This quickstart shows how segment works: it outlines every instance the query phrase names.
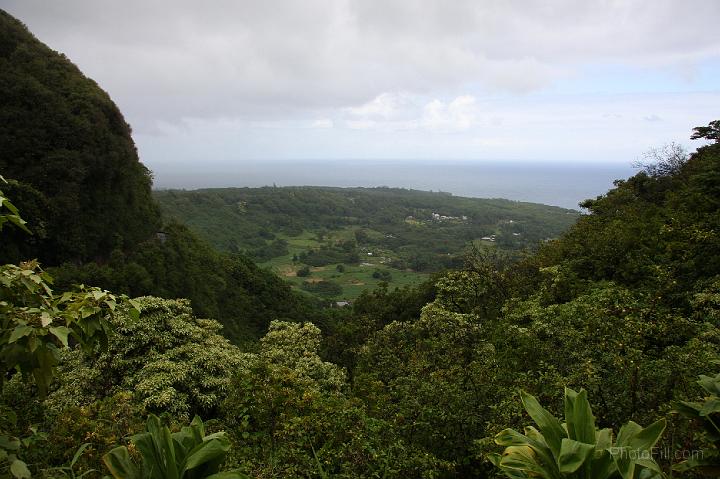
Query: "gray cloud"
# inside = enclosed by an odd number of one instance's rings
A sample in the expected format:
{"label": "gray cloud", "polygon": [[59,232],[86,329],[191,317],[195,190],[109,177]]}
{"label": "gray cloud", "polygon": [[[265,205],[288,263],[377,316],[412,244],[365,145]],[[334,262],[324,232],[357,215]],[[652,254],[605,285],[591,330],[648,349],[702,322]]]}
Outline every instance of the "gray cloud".
{"label": "gray cloud", "polygon": [[449,102],[471,90],[476,94],[522,94],[552,86],[557,80],[570,78],[579,65],[602,62],[683,69],[720,52],[720,3],[714,0],[677,2],[673,0],[580,2],[573,0],[539,1],[409,0],[198,1],[183,0],[129,1],[89,0],[45,1],[35,0],[0,0],[0,6],[24,21],[41,40],[63,52],[113,95],[136,128],[149,132],[157,122],[177,122],[184,118],[237,118],[250,120],[326,118],[329,112],[361,107],[386,92],[405,92],[429,98],[444,98]]}

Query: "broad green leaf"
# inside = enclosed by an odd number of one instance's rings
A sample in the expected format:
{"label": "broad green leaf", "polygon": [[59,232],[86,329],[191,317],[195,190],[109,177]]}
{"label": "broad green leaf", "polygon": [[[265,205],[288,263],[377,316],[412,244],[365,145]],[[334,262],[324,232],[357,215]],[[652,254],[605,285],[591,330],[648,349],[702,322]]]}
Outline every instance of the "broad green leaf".
{"label": "broad green leaf", "polygon": [[592,456],[595,450],[595,445],[583,443],[567,438],[562,439],[560,454],[557,458],[558,467],[561,473],[568,474],[575,472]]}
{"label": "broad green leaf", "polygon": [[665,419],[661,419],[643,429],[634,423],[641,430],[637,430],[631,435],[626,438],[623,438],[623,442],[620,441],[620,434],[618,437],[618,446],[627,446],[634,450],[649,451],[655,445],[662,435],[666,426],[666,422]]}
{"label": "broad green leaf", "polygon": [[219,458],[223,458],[230,448],[229,440],[223,440],[216,438],[204,442],[196,447],[188,453],[182,473],[202,465],[216,460]]}
{"label": "broad green leaf", "polygon": [[64,326],[59,326],[57,327],[50,327],[49,330],[54,336],[60,340],[64,347],[68,347],[68,336],[72,331],[68,328]]}
{"label": "broad green leaf", "polygon": [[661,467],[657,463],[652,457],[650,453],[646,458],[642,457],[635,460],[636,464],[650,470],[654,472],[661,473],[662,471]]}
{"label": "broad green leaf", "polygon": [[705,402],[702,407],[699,413],[700,416],[707,416],[714,413],[720,412],[720,397],[712,397]]}
{"label": "broad green leaf", "polygon": [[20,440],[16,438],[5,435],[0,435],[0,448],[11,451],[15,451],[19,449],[21,444]]}
{"label": "broad green leaf", "polygon": [[35,330],[32,326],[21,325],[15,327],[12,332],[8,340],[9,345],[10,344],[15,342],[21,338],[30,334]]}
{"label": "broad green leaf", "polygon": [[18,479],[27,479],[31,478],[31,474],[25,462],[18,459],[16,459],[11,462],[10,467],[10,471],[13,476]]}
{"label": "broad green leaf", "polygon": [[500,460],[500,467],[505,471],[509,470],[525,472],[528,476],[540,477],[544,479],[553,479],[553,475],[550,470],[543,467],[538,461],[534,452],[530,447],[524,446],[511,446],[506,449]]}
{"label": "broad green leaf", "polygon": [[632,421],[630,421],[622,426],[617,436],[616,445],[621,448],[624,447],[630,447],[630,443],[631,439],[641,431],[642,427],[638,424]]}
{"label": "broad green leaf", "polygon": [[131,459],[128,451],[126,447],[122,446],[113,449],[103,456],[103,461],[115,479],[142,479],[138,469]]}
{"label": "broad green leaf", "polygon": [[538,426],[546,442],[556,457],[560,452],[562,439],[567,436],[566,432],[563,428],[559,420],[542,407],[535,397],[521,390],[521,397],[525,409]]}
{"label": "broad green leaf", "polygon": [[618,471],[623,479],[633,479],[635,468],[635,462],[630,459],[630,451],[625,448],[613,448],[611,451],[615,465]]}
{"label": "broad green leaf", "polygon": [[597,431],[596,436],[596,450],[602,450],[610,448],[612,445],[612,436],[613,434],[612,429],[607,428]]}
{"label": "broad green leaf", "polygon": [[587,396],[587,391],[583,389],[572,398],[573,404],[571,417],[566,416],[566,420],[568,424],[569,432],[571,427],[575,435],[570,434],[570,438],[586,444],[594,444],[596,439],[596,433],[595,422]]}
{"label": "broad green leaf", "polygon": [[500,445],[507,446],[525,446],[530,447],[539,458],[541,463],[548,468],[547,473],[556,478],[560,477],[552,452],[543,440],[543,442],[538,441],[530,437],[523,435],[512,429],[506,429],[495,436],[495,442]]}
{"label": "broad green leaf", "polygon": [[146,466],[144,469],[146,473],[149,472],[149,477],[162,479],[163,471],[160,466],[162,465],[158,452],[155,447],[151,433],[145,432],[131,436],[131,441],[140,454],[143,462]]}
{"label": "broad green leaf", "polygon": [[609,479],[614,475],[617,470],[614,460],[609,451],[603,450],[592,459],[591,466],[589,470],[590,474],[590,479]]}
{"label": "broad green leaf", "polygon": [[675,405],[673,412],[679,413],[687,417],[696,418],[700,416],[700,412],[703,406],[701,403],[694,402],[679,401]]}
{"label": "broad green leaf", "polygon": [[162,436],[158,439],[158,443],[162,445],[162,449],[161,450],[165,457],[166,479],[180,478],[183,474],[178,469],[177,459],[176,458],[175,449],[171,434],[167,427],[162,427],[160,432]]}
{"label": "broad green leaf", "polygon": [[136,311],[141,312],[142,308],[139,302],[133,299],[127,299],[128,302]]}
{"label": "broad green leaf", "polygon": [[720,396],[720,373],[714,377],[704,375],[700,375],[699,378],[700,378],[697,382],[701,387],[711,394],[716,396]]}
{"label": "broad green leaf", "polygon": [[496,435],[494,439],[496,443],[501,446],[507,446],[526,445],[529,439],[525,436],[511,428],[507,428]]}
{"label": "broad green leaf", "polygon": [[137,435],[133,437],[132,441],[136,446],[143,456],[145,464],[151,466],[152,477],[158,479],[175,479],[179,478],[176,461],[173,441],[168,428],[163,426],[159,418],[153,414],[149,414],[146,424],[147,433]]}

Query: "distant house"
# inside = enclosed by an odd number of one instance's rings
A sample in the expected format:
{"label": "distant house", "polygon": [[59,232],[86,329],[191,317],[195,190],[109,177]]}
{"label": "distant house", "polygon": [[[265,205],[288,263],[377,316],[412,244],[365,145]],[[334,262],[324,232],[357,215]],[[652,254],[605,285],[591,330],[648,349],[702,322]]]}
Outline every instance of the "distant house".
{"label": "distant house", "polygon": [[335,303],[336,307],[343,308],[341,307],[346,307],[351,305],[351,302],[347,301],[338,301]]}
{"label": "distant house", "polygon": [[159,231],[157,232],[156,233],[156,238],[163,244],[166,242],[168,235],[169,234],[163,231]]}

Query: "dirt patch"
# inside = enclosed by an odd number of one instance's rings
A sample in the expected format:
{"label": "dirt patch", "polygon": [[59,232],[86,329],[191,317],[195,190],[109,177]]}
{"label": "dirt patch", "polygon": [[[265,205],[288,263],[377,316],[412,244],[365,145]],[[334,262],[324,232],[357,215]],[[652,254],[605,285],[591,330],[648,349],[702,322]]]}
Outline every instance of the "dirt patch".
{"label": "dirt patch", "polygon": [[288,266],[288,267],[279,268],[278,270],[279,274],[280,274],[285,277],[296,277],[297,273],[293,268]]}
{"label": "dirt patch", "polygon": [[327,268],[324,266],[320,266],[322,267],[313,267],[309,269],[313,272],[318,272],[323,271]]}

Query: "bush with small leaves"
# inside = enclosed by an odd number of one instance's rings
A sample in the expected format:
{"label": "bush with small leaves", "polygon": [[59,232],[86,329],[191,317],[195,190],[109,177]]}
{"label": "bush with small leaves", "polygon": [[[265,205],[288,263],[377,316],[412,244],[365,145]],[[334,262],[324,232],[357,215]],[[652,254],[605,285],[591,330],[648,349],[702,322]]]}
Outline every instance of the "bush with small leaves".
{"label": "bush with small leaves", "polygon": [[188,419],[195,414],[213,415],[226,393],[232,374],[244,364],[244,354],[220,335],[221,325],[215,321],[195,318],[188,301],[144,297],[135,300],[143,312],[137,321],[122,313],[111,322],[115,332],[110,339],[107,349],[91,359],[75,351],[67,353],[61,366],[62,378],[60,387],[50,395],[47,404],[53,414],[59,414],[69,407],[87,405],[120,391],[133,391],[137,401],[150,412],[168,412],[182,419]]}

